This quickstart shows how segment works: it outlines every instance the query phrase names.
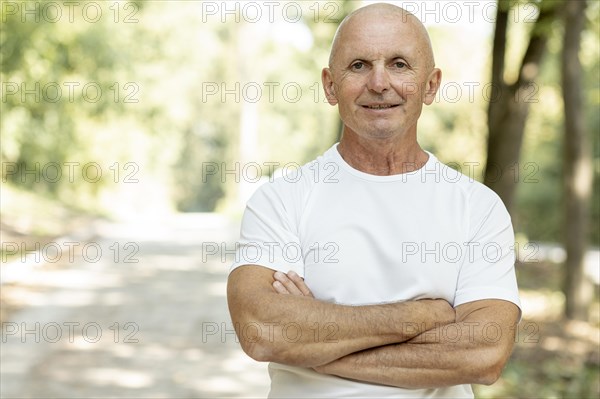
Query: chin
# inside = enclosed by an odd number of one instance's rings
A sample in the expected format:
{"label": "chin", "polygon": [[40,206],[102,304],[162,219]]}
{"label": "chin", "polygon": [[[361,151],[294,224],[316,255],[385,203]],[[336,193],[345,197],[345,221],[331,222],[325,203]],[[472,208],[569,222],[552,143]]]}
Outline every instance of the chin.
{"label": "chin", "polygon": [[363,134],[360,135],[364,137],[369,137],[375,139],[388,139],[398,135],[398,130],[388,126],[380,126],[382,127],[374,126],[369,126],[363,130]]}
{"label": "chin", "polygon": [[398,127],[400,126],[399,122],[394,124],[390,123],[378,123],[376,122],[371,124],[362,122],[364,123],[358,123],[354,125],[346,125],[349,131],[358,138],[370,140],[389,140],[403,135],[401,131]]}
{"label": "chin", "polygon": [[387,140],[392,138],[398,135],[398,133],[396,132],[391,131],[387,129],[375,130],[371,129],[368,131],[366,131],[359,135],[361,137],[366,139],[383,140]]}

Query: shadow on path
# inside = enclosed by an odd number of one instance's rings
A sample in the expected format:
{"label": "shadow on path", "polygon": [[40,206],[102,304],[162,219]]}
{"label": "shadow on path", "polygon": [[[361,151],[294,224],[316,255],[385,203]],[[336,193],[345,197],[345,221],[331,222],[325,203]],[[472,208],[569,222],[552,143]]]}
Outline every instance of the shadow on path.
{"label": "shadow on path", "polygon": [[86,253],[76,249],[74,259],[61,259],[62,266],[38,267],[18,284],[37,288],[29,291],[23,307],[2,324],[0,397],[4,398],[41,397],[81,398],[98,397],[163,398],[265,397],[268,391],[268,376],[265,365],[255,362],[244,354],[236,341],[226,305],[226,276],[234,254],[227,254],[224,260],[215,248],[233,249],[239,227],[217,214],[182,214],[151,222],[105,223],[97,225],[94,242],[86,247]]}

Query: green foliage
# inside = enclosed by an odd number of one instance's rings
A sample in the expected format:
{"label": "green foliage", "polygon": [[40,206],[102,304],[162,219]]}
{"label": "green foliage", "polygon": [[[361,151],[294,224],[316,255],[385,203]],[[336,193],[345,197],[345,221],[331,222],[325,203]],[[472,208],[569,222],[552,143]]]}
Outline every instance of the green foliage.
{"label": "green foliage", "polygon": [[[324,100],[319,72],[327,63],[330,41],[341,18],[360,4],[353,1],[327,2],[335,13],[332,21],[326,21],[328,14],[322,11],[316,19],[306,1],[302,20],[294,23],[277,22],[264,24],[236,23],[231,16],[223,23],[219,15],[207,18],[202,12],[202,2],[175,2],[101,2],[105,16],[93,24],[77,16],[72,24],[64,18],[55,24],[31,15],[23,22],[20,14],[7,15],[1,6],[0,40],[2,96],[0,126],[2,141],[0,156],[4,193],[13,197],[11,208],[3,198],[3,223],[31,215],[39,219],[51,211],[53,223],[34,233],[51,236],[58,223],[76,213],[72,208],[116,215],[171,209],[189,211],[240,210],[244,176],[240,176],[246,164],[307,162],[333,144],[337,137],[338,115]],[[437,63],[444,72],[444,83],[459,83],[462,95],[459,101],[449,101],[450,90],[425,109],[418,128],[421,144],[445,162],[455,162],[466,174],[465,162],[477,163],[472,176],[480,181],[485,159],[487,104],[482,88],[489,78],[492,31],[470,31],[471,27],[445,26],[430,28]],[[515,226],[531,240],[561,241],[562,106],[559,63],[562,37],[560,22],[552,25],[553,31],[530,112],[521,159],[515,170],[518,184]],[[516,358],[506,370],[503,384],[477,390],[480,397],[585,397],[598,392],[596,365],[563,367],[562,359],[547,356],[543,367],[532,367],[531,359]],[[587,126],[593,151],[595,182],[592,203],[590,240],[600,244],[600,127],[599,2],[589,1],[589,19],[582,45]],[[506,77],[514,77],[531,24],[511,24],[509,29]],[[260,101],[248,102],[247,97],[253,84],[262,90]],[[93,167],[84,174],[84,165],[98,165],[103,175],[96,181]],[[22,96],[21,87],[36,88],[42,94]],[[479,83],[472,100],[464,83]],[[63,178],[53,180],[55,165],[62,167]],[[102,89],[102,98],[91,101],[96,86]],[[27,1],[18,5],[31,9],[41,2]],[[57,85],[62,91],[61,99],[53,102]],[[109,6],[119,4],[119,19]],[[87,98],[82,94],[84,85],[91,83]],[[68,83],[76,84],[71,102]],[[73,165],[73,179],[68,179],[68,165]],[[35,211],[27,210],[32,203],[42,204]],[[138,22],[123,23],[127,15]],[[271,100],[267,83],[274,89]],[[514,1],[501,4],[515,7]],[[64,208],[56,203],[73,205]]]}
{"label": "green foliage", "polygon": [[[448,89],[447,96],[441,95],[431,107],[425,108],[419,124],[419,137],[423,146],[436,154],[442,161],[458,166],[459,170],[481,181],[487,136],[487,109],[489,98],[484,95],[483,87],[489,78],[492,29],[488,33],[486,45],[477,35],[466,35],[464,30],[455,30],[451,27],[430,27],[430,33],[436,56],[436,62],[443,72],[443,89],[454,83],[463,89],[459,101],[452,101],[452,92]],[[510,172],[517,183],[516,204],[513,220],[517,232],[525,235],[529,240],[561,242],[562,238],[562,167],[563,107],[560,83],[560,55],[562,44],[562,26],[560,18],[552,24],[553,29],[548,46],[548,51],[541,67],[540,76],[530,97],[530,111],[526,127],[520,161]],[[600,3],[590,1],[588,25],[582,43],[582,60],[585,72],[583,79],[586,125],[593,151],[595,184],[591,203],[590,242],[599,245],[600,205],[600,151],[599,146],[600,116],[597,111],[600,102],[599,40],[600,34],[598,14]],[[532,27],[531,2],[507,2],[502,5],[513,7],[509,19],[506,79],[513,81],[526,48],[529,32]],[[468,82],[477,82],[473,101],[469,101],[467,94]],[[465,162],[474,162],[473,170],[466,167]],[[451,44],[461,42],[460,48]]]}
{"label": "green foliage", "polygon": [[[360,4],[355,1],[339,1],[319,10],[318,17],[308,1],[303,7],[302,19],[291,24],[275,12],[275,22],[251,23],[202,14],[202,2],[158,2],[118,3],[120,14],[116,16],[113,3],[103,3],[104,17],[93,24],[77,16],[72,24],[65,17],[55,24],[29,15],[24,23],[19,15],[1,15],[0,37],[3,87],[0,154],[3,180],[23,188],[83,207],[117,214],[169,208],[185,211],[240,210],[244,165],[259,163],[264,179],[271,171],[264,164],[306,163],[337,140],[338,120],[336,109],[325,102],[319,72],[327,63],[330,41],[341,18]],[[443,69],[444,90],[432,106],[425,109],[418,129],[423,146],[480,181],[485,159],[487,104],[483,88],[489,77],[492,25],[485,31],[464,31],[475,28],[455,25],[429,27],[438,65]],[[521,161],[515,171],[518,183],[515,225],[531,240],[560,241],[562,106],[558,57],[562,41],[561,23],[555,23],[527,127]],[[599,120],[598,2],[590,2],[588,27],[582,43],[587,124],[594,153],[595,180],[590,239],[598,243],[600,149],[598,141]],[[531,23],[510,21],[507,60],[520,60]],[[97,182],[82,178],[83,166],[94,163],[100,166],[103,175]],[[93,102],[81,95],[85,84],[92,84],[88,92],[91,97],[96,86],[102,89],[102,98]],[[31,90],[38,83],[42,94],[38,102],[32,93],[22,98],[21,83]],[[61,165],[63,178],[52,181],[53,164]],[[74,180],[68,180],[66,163],[76,163]],[[260,100],[249,103],[253,85],[261,90]],[[54,88],[53,83],[62,89],[62,99],[52,103]],[[452,84],[460,86],[461,99],[452,101]],[[77,82],[71,102],[66,83]],[[478,83],[470,100],[467,83]],[[508,61],[508,78],[518,65]],[[16,84],[19,92],[11,96],[6,90]],[[37,169],[39,178],[22,173]],[[465,166],[465,161],[477,164],[470,172]],[[33,8],[36,2],[25,2],[20,6]],[[222,172],[239,169],[236,176]],[[212,167],[218,168],[215,174],[206,173]],[[506,2],[506,6],[517,7],[516,2]],[[126,17],[137,22],[123,24]]]}
{"label": "green foliage", "polygon": [[[531,105],[521,157],[521,171],[529,162],[536,166],[533,179],[526,180],[524,174],[518,182],[516,220],[519,230],[532,240],[560,242],[564,238],[562,232],[563,213],[562,206],[563,177],[562,172],[562,144],[564,133],[564,125],[562,95],[560,84],[560,59],[563,31],[559,20],[548,44],[548,52],[542,66],[540,78],[537,83],[539,89],[534,102]],[[581,58],[585,73],[582,77],[582,85],[585,89],[584,93],[586,126],[589,144],[592,148],[592,156],[594,167],[594,184],[590,208],[590,225],[589,240],[592,245],[598,245],[600,241],[600,233],[598,229],[600,222],[600,194],[598,190],[600,171],[600,152],[599,145],[600,117],[598,113],[600,84],[598,77],[600,73],[598,46],[599,28],[600,19],[598,14],[600,2],[589,2],[588,14],[589,18],[582,42]]]}
{"label": "green foliage", "polygon": [[504,371],[502,381],[490,387],[476,386],[475,391],[476,397],[481,399],[494,398],[590,398],[597,397],[599,388],[598,383],[599,376],[597,366],[591,364],[581,367],[566,363],[564,356],[556,356],[550,352],[545,358],[540,367],[533,367],[531,358],[511,360]]}
{"label": "green foliage", "polygon": [[[106,121],[110,119],[123,118],[129,113],[125,89],[137,90],[137,84],[129,81],[131,60],[123,49],[127,46],[126,34],[114,36],[113,25],[108,17],[92,23],[80,17],[71,23],[66,17],[57,22],[52,22],[44,3],[34,2],[15,3],[18,13],[2,15],[2,115],[0,127],[2,131],[2,179],[32,191],[49,194],[68,203],[75,202],[80,206],[92,208],[99,205],[96,199],[101,191],[109,187],[111,180],[110,169],[118,162],[124,163],[131,160],[129,151],[122,151],[115,145],[124,134],[116,129],[108,129]],[[35,14],[22,14],[23,9],[36,10]],[[85,165],[92,165],[93,169],[86,169]]]}

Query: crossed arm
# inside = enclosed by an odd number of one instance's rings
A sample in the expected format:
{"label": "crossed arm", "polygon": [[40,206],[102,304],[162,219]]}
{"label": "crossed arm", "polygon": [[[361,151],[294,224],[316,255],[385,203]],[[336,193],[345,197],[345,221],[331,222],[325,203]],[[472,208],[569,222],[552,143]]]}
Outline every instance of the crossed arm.
{"label": "crossed arm", "polygon": [[[312,368],[319,372],[369,382],[406,388],[438,387],[468,383],[491,384],[497,379],[511,352],[514,338],[514,329],[518,316],[518,308],[512,303],[499,300],[482,300],[461,305],[454,309],[444,300],[424,300],[365,306],[344,306],[316,300],[302,279],[292,272],[286,274],[259,266],[247,265],[232,271],[228,281],[228,300],[231,316],[244,351],[254,359]],[[335,335],[326,334],[325,327],[334,327]]]}

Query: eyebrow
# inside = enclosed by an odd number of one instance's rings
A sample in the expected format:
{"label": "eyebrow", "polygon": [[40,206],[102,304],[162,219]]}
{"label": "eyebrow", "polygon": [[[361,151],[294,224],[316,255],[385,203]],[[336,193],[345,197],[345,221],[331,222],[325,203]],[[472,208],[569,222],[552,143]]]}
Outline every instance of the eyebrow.
{"label": "eyebrow", "polygon": [[[390,57],[385,57],[386,61],[390,61],[398,59],[400,59],[404,60],[408,62],[412,62],[413,58],[414,57],[408,57],[405,55],[400,54],[396,54]],[[372,59],[363,55],[359,56],[356,56],[349,59],[348,63],[351,63],[358,60],[368,62],[372,62]]]}

